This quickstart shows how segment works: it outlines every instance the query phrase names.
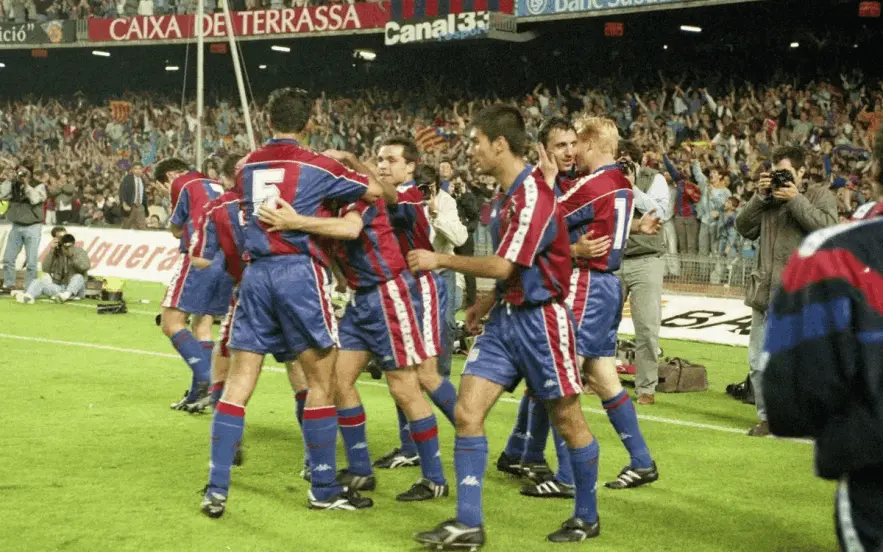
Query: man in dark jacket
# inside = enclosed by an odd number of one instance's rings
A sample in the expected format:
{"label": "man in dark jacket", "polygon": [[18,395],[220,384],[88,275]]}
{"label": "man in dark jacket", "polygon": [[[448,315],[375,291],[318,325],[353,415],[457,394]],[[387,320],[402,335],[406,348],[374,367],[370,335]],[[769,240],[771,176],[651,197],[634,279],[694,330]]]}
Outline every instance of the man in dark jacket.
{"label": "man in dark jacket", "polygon": [[[474,255],[474,234],[478,225],[482,200],[471,186],[462,184],[462,178],[458,177],[455,189],[458,210],[461,221],[466,227],[468,235],[466,242],[460,247],[455,248],[455,254],[470,256]],[[465,276],[465,297],[461,307],[465,310],[472,306],[476,300],[477,287],[475,276]]]}
{"label": "man in dark jacket", "polygon": [[824,186],[811,186],[801,193],[805,168],[805,154],[801,147],[782,146],[773,153],[774,171],[787,171],[790,181],[778,179],[774,190],[770,173],[761,175],[757,193],[735,219],[735,228],[741,236],[750,241],[758,240],[757,266],[751,275],[745,291],[745,304],[752,308],[752,321],[749,339],[748,358],[759,423],[748,434],[762,437],[770,434],[762,388],[762,366],[759,361],[762,350],[767,309],[771,300],[771,291],[778,287],[784,266],[789,256],[811,232],[835,225],[838,219],[836,197]]}
{"label": "man in dark jacket", "polygon": [[[806,239],[786,267],[782,279],[782,287],[772,303],[762,361],[766,364],[763,383],[770,429],[774,434],[787,437],[809,437],[815,439],[815,470],[821,478],[840,481],[835,500],[837,531],[842,550],[850,552],[879,552],[883,547],[883,377],[883,211],[874,217],[858,224],[841,225],[816,232]],[[877,197],[883,199],[879,160],[883,155],[883,136],[882,132],[877,138],[878,159],[876,168]]]}
{"label": "man in dark jacket", "polygon": [[120,203],[123,214],[122,229],[129,229],[143,230],[147,228],[146,217],[148,208],[147,191],[147,181],[144,176],[143,165],[137,162],[132,165],[131,173],[124,178],[120,187]]}
{"label": "man in dark jacket", "polygon": [[42,262],[43,275],[41,279],[33,281],[24,292],[18,291],[13,293],[18,303],[31,304],[42,295],[50,296],[54,301],[61,303],[68,301],[73,297],[80,299],[85,296],[85,288],[87,273],[91,266],[91,262],[85,250],[76,245],[74,236],[66,233],[59,233],[53,240]]}

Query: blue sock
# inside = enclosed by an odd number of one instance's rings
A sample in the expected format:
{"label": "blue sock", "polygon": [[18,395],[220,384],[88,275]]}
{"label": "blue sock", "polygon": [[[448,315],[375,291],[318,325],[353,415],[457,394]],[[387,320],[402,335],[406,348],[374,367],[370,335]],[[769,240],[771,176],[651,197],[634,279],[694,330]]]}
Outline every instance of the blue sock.
{"label": "blue sock", "polygon": [[[192,401],[196,399],[196,385],[198,381],[206,381],[210,379],[211,368],[210,363],[210,352],[208,356],[208,362],[206,363],[204,354],[200,344],[189,330],[185,329],[177,332],[170,338],[173,346],[190,368],[192,372],[191,387],[187,398]],[[200,380],[201,375],[208,374],[207,380]]]}
{"label": "blue sock", "polygon": [[221,401],[214,412],[211,429],[210,465],[208,491],[227,495],[229,489],[231,472],[235,450],[239,447],[244,429],[245,407]]}
{"label": "blue sock", "polygon": [[597,441],[593,439],[591,443],[585,447],[574,449],[569,449],[572,469],[574,475],[575,493],[575,511],[574,516],[589,523],[594,523],[598,520],[596,489],[598,474],[598,461],[600,449]]}
{"label": "blue sock", "polygon": [[[295,413],[297,421],[301,429],[303,437],[303,416],[308,390],[303,390],[295,393],[295,398],[296,404]],[[304,449],[305,454],[304,457],[304,467],[309,468],[309,449],[306,445],[306,440],[304,439],[305,448]]]}
{"label": "blue sock", "polygon": [[612,425],[620,437],[630,456],[630,468],[650,468],[653,462],[650,452],[641,432],[635,410],[629,395],[624,390],[612,398],[602,402],[603,406]]}
{"label": "blue sock", "polygon": [[555,477],[557,481],[569,485],[574,485],[574,478],[569,451],[565,442],[560,436],[557,431],[553,427],[552,433],[557,456],[558,465],[558,469]]}
{"label": "blue sock", "polygon": [[304,438],[308,445],[309,454],[312,464],[311,493],[316,500],[325,500],[341,492],[341,487],[336,481],[337,472],[336,465],[336,447],[338,426],[337,419],[337,411],[333,405],[313,408],[305,407],[303,426]]}
{"label": "blue sock", "polygon": [[437,407],[442,410],[445,416],[453,426],[455,423],[454,413],[457,396],[457,390],[448,378],[443,378],[441,385],[434,391],[429,394],[430,398]]}
{"label": "blue sock", "polygon": [[477,527],[483,524],[482,492],[484,475],[487,467],[488,455],[488,442],[485,436],[478,437],[457,437],[455,441],[455,471],[458,484],[457,495],[457,520],[469,527]]}
{"label": "blue sock", "polygon": [[368,447],[366,433],[366,418],[363,406],[359,406],[346,409],[338,409],[338,422],[345,446],[348,463],[347,471],[352,474],[362,476],[372,475],[372,467]]}
{"label": "blue sock", "polygon": [[545,456],[544,454],[550,430],[550,422],[549,417],[543,402],[532,397],[529,412],[526,448],[523,458],[523,463],[537,463],[545,461]]}
{"label": "blue sock", "polygon": [[504,452],[508,457],[520,459],[524,454],[526,447],[529,411],[532,400],[528,390],[526,390],[520,402],[516,422],[508,441]]}
{"label": "blue sock", "polygon": [[396,405],[398,420],[400,440],[401,444],[400,448],[400,452],[405,455],[412,456],[417,453],[417,448],[411,435],[410,425],[404,413],[400,407]]}
{"label": "blue sock", "polygon": [[446,482],[443,472],[439,444],[437,423],[434,415],[430,413],[429,417],[410,422],[411,434],[418,450],[421,461],[421,468],[423,477],[437,484],[445,484]]}
{"label": "blue sock", "polygon": [[211,373],[212,359],[214,347],[214,341],[201,341],[199,342],[201,349],[203,362],[200,363],[200,372],[196,374],[198,381],[202,382],[207,381],[211,381]]}

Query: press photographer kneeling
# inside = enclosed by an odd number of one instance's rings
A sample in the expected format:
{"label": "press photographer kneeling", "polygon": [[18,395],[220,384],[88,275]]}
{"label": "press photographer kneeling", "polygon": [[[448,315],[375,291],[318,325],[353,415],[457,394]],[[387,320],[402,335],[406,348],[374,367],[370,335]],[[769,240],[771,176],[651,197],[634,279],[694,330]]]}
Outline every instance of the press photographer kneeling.
{"label": "press photographer kneeling", "polygon": [[73,298],[80,299],[84,297],[86,280],[88,271],[91,267],[91,262],[85,250],[75,244],[75,239],[73,235],[67,234],[65,228],[57,227],[52,230],[52,243],[42,262],[42,277],[38,280],[33,280],[25,292],[17,291],[12,293],[19,303],[31,304],[38,298],[44,295],[51,297],[56,302],[63,303]]}

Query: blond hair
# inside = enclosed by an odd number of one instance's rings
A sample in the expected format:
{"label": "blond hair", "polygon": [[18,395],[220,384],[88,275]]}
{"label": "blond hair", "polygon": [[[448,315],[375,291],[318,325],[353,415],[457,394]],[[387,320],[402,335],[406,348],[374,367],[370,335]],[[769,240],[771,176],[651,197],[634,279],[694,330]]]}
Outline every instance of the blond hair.
{"label": "blond hair", "polygon": [[619,139],[620,139],[618,129],[614,121],[608,118],[591,116],[584,116],[575,121],[575,128],[580,141],[592,143],[593,148],[605,153],[616,155],[618,151]]}

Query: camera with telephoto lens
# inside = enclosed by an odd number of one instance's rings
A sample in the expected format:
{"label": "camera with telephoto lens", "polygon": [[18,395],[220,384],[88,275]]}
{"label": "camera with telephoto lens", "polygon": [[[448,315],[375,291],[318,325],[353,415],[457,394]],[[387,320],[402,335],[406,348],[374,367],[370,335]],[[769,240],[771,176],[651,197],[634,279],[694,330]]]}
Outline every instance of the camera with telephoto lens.
{"label": "camera with telephoto lens", "polygon": [[771,183],[771,189],[775,190],[783,188],[794,182],[794,174],[790,171],[785,169],[781,169],[772,172],[770,175]]}

